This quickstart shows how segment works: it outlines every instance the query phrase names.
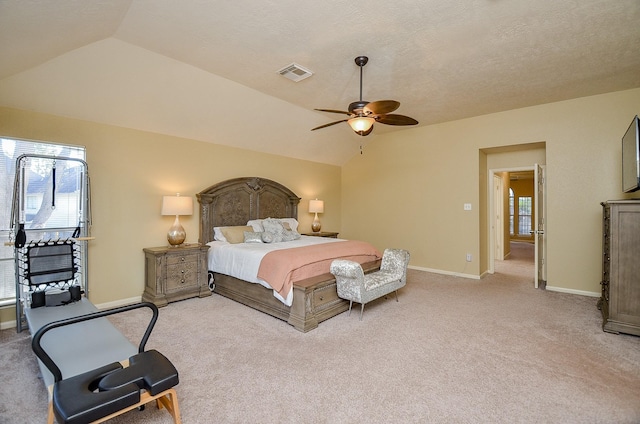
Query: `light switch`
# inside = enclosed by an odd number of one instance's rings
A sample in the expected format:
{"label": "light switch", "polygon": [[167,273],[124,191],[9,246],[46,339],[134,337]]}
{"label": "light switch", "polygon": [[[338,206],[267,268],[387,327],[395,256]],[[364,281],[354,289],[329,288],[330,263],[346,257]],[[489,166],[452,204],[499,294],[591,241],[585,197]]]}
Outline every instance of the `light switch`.
{"label": "light switch", "polygon": [[464,209],[465,211],[469,211],[472,210],[472,206],[471,203],[465,203],[464,205]]}

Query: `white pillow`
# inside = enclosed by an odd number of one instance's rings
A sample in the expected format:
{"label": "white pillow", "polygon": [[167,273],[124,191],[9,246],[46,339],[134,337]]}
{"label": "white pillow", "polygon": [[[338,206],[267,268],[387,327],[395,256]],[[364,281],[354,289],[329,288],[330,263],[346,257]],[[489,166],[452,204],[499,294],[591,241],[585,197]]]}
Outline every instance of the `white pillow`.
{"label": "white pillow", "polygon": [[254,232],[264,232],[264,229],[262,223],[263,219],[257,219],[255,220],[250,220],[247,222],[247,226],[251,226],[253,228]]}
{"label": "white pillow", "polygon": [[214,240],[219,241],[227,242],[227,240],[221,230],[224,227],[214,227]]}

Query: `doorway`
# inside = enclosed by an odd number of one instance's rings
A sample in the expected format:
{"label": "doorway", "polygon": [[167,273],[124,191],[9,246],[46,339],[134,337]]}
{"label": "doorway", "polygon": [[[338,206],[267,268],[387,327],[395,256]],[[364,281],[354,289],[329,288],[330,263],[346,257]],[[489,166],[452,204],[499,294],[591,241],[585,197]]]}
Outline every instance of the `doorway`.
{"label": "doorway", "polygon": [[488,191],[490,198],[488,204],[490,208],[489,215],[490,260],[489,272],[517,271],[522,275],[531,275],[536,288],[546,286],[546,268],[544,226],[544,195],[545,189],[544,168],[536,164],[532,167],[493,169],[489,170],[489,182],[491,186]]}

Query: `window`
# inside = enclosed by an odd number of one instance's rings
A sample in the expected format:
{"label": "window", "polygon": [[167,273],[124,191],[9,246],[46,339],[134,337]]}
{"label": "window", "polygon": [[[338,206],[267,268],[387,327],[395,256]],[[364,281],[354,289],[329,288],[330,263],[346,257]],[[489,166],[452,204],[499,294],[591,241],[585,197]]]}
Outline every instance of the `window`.
{"label": "window", "polygon": [[[63,158],[85,159],[85,147],[6,138],[0,138],[2,153],[0,164],[0,194],[4,200],[0,205],[0,239],[2,243],[0,250],[0,305],[12,304],[15,300],[15,270],[14,247],[6,242],[15,241],[15,233],[11,231],[13,198],[15,192],[16,168],[16,159],[22,155],[39,155],[60,157],[59,161],[41,158],[30,158],[25,164],[23,171],[25,184],[22,213],[18,219],[25,224],[26,230],[32,230],[28,239],[45,239],[69,237],[79,224],[79,207],[83,189],[79,182],[82,177],[78,175],[82,167],[80,162]],[[56,184],[53,183],[53,174],[56,174]],[[57,188],[52,192],[53,184]],[[54,165],[57,172],[52,172]]]}
{"label": "window", "polygon": [[[532,196],[516,196],[512,188],[509,188],[509,220],[510,236],[523,236],[528,237],[531,235],[532,227]],[[515,231],[517,227],[517,234]],[[517,212],[516,209],[516,203],[517,205]]]}
{"label": "window", "polygon": [[510,234],[512,237],[515,233],[514,231],[515,221],[514,214],[515,210],[514,205],[515,198],[514,196],[514,192],[512,188],[509,188],[509,222]]}
{"label": "window", "polygon": [[528,236],[530,235],[532,219],[532,197],[529,196],[525,197],[518,197],[518,235]]}

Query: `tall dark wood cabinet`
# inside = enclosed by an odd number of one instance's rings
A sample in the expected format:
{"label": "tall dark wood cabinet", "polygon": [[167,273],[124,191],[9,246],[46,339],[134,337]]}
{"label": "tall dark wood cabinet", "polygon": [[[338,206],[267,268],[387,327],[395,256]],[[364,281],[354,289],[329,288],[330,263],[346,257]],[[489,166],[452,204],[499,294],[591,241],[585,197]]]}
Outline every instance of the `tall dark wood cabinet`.
{"label": "tall dark wood cabinet", "polygon": [[623,200],[603,202],[603,261],[602,294],[599,304],[603,317],[603,330],[608,332],[640,335],[640,199],[635,200]]}

